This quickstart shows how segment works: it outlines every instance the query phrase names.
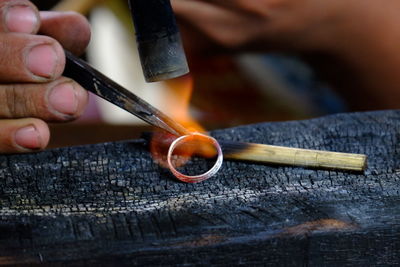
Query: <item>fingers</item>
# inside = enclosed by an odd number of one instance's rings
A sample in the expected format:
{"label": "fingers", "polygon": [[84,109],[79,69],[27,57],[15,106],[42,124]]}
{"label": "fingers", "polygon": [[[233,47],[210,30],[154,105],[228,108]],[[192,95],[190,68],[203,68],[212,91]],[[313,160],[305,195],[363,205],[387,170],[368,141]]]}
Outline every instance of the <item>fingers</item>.
{"label": "fingers", "polygon": [[44,82],[55,79],[61,75],[64,69],[65,63],[65,59],[64,50],[58,42],[51,38],[44,36],[29,35],[16,33],[7,33],[9,34],[0,33],[0,82]]}
{"label": "fingers", "polygon": [[[30,26],[32,32],[36,31],[39,25],[39,19],[29,19],[30,16],[23,13],[30,13],[34,17],[39,14],[35,8],[29,1],[0,1],[0,8],[3,12],[0,21],[0,27],[3,31],[0,35],[0,83],[27,82],[47,82],[59,78],[64,69],[65,61],[65,55],[62,47],[56,40],[49,37],[36,35],[24,34]],[[90,39],[90,30],[89,25],[85,18],[75,13],[46,12],[42,12],[43,22],[41,29],[42,33],[57,38],[65,48],[76,54],[82,54]],[[12,21],[15,27],[9,29],[7,22]],[[13,9],[17,9],[16,14],[11,16]],[[19,33],[10,33],[10,31]]]}
{"label": "fingers", "polygon": [[[88,99],[87,91],[71,80],[66,78],[61,78],[49,84],[0,85],[0,119],[0,139],[0,153],[25,153],[43,149],[48,145],[50,134],[49,129],[46,123],[39,119],[33,118],[17,119],[15,118],[34,117],[41,118],[47,121],[64,121],[73,119],[79,116],[83,111]],[[3,118],[13,118],[8,120]]]}
{"label": "fingers", "polygon": [[40,21],[39,12],[35,6],[29,1],[23,0],[0,0],[0,12],[1,16],[0,23],[0,32],[11,32],[28,33],[35,34],[38,30],[40,26]]}
{"label": "fingers", "polygon": [[9,120],[0,120],[0,153],[19,153],[30,152],[43,149],[47,146],[50,136],[49,129],[46,123],[38,119],[28,118],[29,119]]}
{"label": "fingers", "polygon": [[20,0],[0,0],[0,82],[4,83],[23,82],[46,82],[57,78],[63,73],[65,62],[65,57],[63,49],[57,41],[49,37],[33,35],[39,29],[40,23],[40,17],[39,12],[36,8],[30,1]]}
{"label": "fingers", "polygon": [[[89,42],[90,36],[89,25],[85,18],[75,13],[39,12],[31,2],[26,0],[0,0],[0,153],[14,153],[29,152],[43,149],[47,146],[50,135],[48,125],[43,121],[68,121],[79,117],[83,112],[88,100],[88,93],[74,81],[61,76],[65,66],[65,56],[63,46],[75,54],[81,54]],[[36,35],[40,29],[41,35]]]}
{"label": "fingers", "polygon": [[258,19],[251,16],[246,16],[241,13],[234,10],[223,5],[217,5],[213,3],[201,1],[190,1],[173,0],[172,4],[179,19],[193,27],[207,36],[212,41],[228,49],[236,49],[245,44],[253,35],[255,30],[258,30],[257,24],[259,24]]}
{"label": "fingers", "polygon": [[233,0],[229,1],[223,0],[200,0],[202,1],[194,0],[171,0],[174,1],[179,2],[183,1],[190,2],[190,1],[195,2],[195,1],[200,2],[205,2],[210,4],[228,9],[235,11],[237,11],[244,14],[247,13],[253,15],[266,15],[268,12],[268,6],[273,5],[276,0],[260,0],[256,1],[242,0]]}
{"label": "fingers", "polygon": [[88,93],[78,83],[66,78],[61,78],[53,82],[44,84],[16,84],[0,85],[0,119],[15,118],[33,117],[42,119],[46,121],[66,121],[74,119],[80,116],[83,112],[88,100]]}
{"label": "fingers", "polygon": [[46,35],[53,37],[61,43],[63,47],[75,54],[78,55],[82,54],[87,46],[90,40],[90,26],[86,18],[79,14],[74,12],[39,12],[42,20],[42,24],[40,29],[40,33]]}
{"label": "fingers", "polygon": [[77,55],[82,54],[89,42],[90,38],[90,25],[84,16],[74,12],[39,12],[35,6],[30,1],[24,0],[0,0],[0,32],[6,33],[8,32],[29,33],[33,34],[37,33],[40,27],[40,33],[54,38],[60,42],[66,49]]}

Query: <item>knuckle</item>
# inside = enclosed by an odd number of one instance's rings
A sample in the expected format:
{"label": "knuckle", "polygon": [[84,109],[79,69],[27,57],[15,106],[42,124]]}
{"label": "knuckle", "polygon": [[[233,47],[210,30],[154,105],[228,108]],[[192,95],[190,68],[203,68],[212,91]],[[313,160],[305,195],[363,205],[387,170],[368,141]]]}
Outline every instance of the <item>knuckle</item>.
{"label": "knuckle", "polygon": [[4,117],[12,117],[16,112],[16,92],[17,90],[15,85],[9,85],[6,89],[2,90],[4,104],[2,109],[1,112],[2,113]]}
{"label": "knuckle", "polygon": [[6,101],[6,110],[8,117],[12,118],[16,117],[21,117],[21,116],[24,112],[24,105],[21,105],[22,99],[20,98],[24,98],[24,93],[21,92],[21,88],[17,85],[11,84],[4,90],[6,95],[5,99]]}
{"label": "knuckle", "polygon": [[43,113],[42,110],[46,109],[46,108],[41,100],[40,102],[41,94],[40,90],[35,90],[35,94],[31,94],[29,89],[29,85],[25,85],[9,84],[6,88],[2,88],[0,95],[1,98],[0,103],[2,103],[0,113],[2,117],[9,118],[22,118],[26,116],[38,114]]}

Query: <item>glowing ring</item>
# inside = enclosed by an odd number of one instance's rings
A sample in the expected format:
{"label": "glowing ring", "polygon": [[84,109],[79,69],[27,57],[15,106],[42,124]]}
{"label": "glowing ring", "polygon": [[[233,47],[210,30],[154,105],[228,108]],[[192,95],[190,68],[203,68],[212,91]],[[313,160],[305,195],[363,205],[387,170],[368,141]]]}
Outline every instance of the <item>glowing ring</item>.
{"label": "glowing ring", "polygon": [[[180,180],[187,183],[195,183],[203,181],[208,179],[213,176],[218,172],[222,165],[223,161],[223,155],[222,150],[217,140],[209,136],[203,134],[197,133],[193,133],[191,134],[182,136],[178,138],[173,142],[169,148],[167,159],[169,168],[172,173]],[[199,136],[204,137],[211,141],[211,142],[215,147],[217,151],[218,155],[217,159],[214,165],[211,169],[204,173],[199,175],[191,176],[185,175],[176,170],[172,163],[171,159],[174,151],[180,144],[184,143],[186,139],[193,136]]]}

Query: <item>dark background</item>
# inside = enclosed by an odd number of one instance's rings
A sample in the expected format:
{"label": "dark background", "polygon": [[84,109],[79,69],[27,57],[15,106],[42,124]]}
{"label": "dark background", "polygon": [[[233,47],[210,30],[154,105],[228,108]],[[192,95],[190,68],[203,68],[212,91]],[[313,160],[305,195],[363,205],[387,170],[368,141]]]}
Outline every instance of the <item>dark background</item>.
{"label": "dark background", "polygon": [[60,1],[56,0],[49,0],[45,1],[35,0],[30,2],[34,3],[40,10],[46,10],[50,9],[56,4]]}

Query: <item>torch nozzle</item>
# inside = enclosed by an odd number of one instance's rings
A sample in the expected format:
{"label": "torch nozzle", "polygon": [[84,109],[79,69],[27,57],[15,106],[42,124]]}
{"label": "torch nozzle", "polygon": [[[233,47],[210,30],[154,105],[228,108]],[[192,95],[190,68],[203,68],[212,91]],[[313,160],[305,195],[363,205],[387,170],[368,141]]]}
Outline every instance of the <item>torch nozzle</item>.
{"label": "torch nozzle", "polygon": [[136,36],[140,58],[144,75],[147,82],[152,82],[165,80],[175,78],[187,74],[189,70],[179,31],[171,5],[170,0],[129,0],[130,7],[136,32]]}

